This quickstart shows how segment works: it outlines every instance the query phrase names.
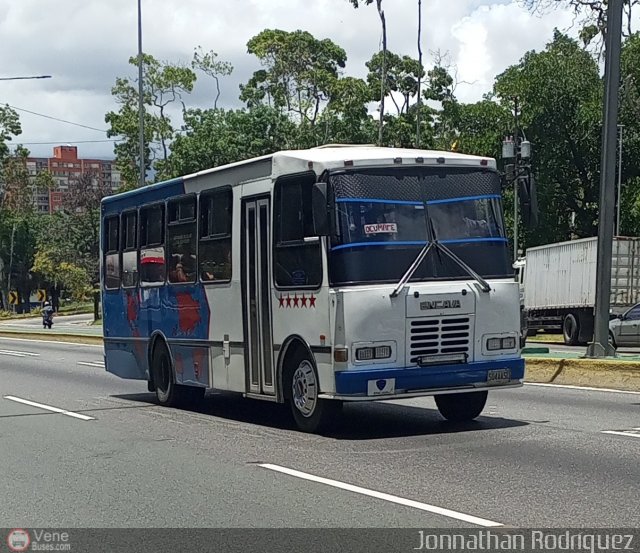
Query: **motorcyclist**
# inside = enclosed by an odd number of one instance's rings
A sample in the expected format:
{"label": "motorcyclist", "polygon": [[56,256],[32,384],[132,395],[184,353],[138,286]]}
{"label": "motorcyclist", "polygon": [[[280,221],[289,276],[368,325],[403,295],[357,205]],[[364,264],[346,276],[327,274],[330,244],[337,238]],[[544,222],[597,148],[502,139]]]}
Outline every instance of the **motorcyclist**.
{"label": "motorcyclist", "polygon": [[54,310],[49,301],[45,301],[42,312],[43,318],[43,327],[47,327],[51,328]]}

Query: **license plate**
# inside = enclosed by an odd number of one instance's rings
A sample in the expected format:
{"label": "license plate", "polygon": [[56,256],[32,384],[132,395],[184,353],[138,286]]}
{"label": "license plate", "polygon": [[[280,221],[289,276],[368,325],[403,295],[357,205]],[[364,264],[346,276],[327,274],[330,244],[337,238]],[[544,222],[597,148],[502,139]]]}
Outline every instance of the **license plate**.
{"label": "license plate", "polygon": [[487,376],[487,383],[492,384],[500,384],[509,382],[511,379],[511,369],[496,369],[494,370],[489,370]]}

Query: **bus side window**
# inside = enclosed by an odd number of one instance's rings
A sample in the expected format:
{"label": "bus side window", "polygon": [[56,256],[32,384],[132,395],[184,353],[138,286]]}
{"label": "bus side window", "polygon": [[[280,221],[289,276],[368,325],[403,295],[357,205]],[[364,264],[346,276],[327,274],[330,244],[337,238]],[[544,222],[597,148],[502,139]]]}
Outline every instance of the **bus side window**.
{"label": "bus side window", "polygon": [[165,212],[164,205],[159,204],[142,208],[140,212],[140,283],[143,285],[155,284],[164,282],[165,278],[164,228],[164,216]]}
{"label": "bus side window", "polygon": [[168,279],[170,283],[192,283],[196,281],[196,270],[197,266],[196,255],[196,221],[195,214],[196,196],[191,196],[171,201],[168,205],[167,252]]}
{"label": "bus side window", "polygon": [[104,281],[106,289],[116,289],[120,287],[120,264],[119,241],[119,216],[106,218],[105,223],[104,250],[105,252],[104,263]]}
{"label": "bus side window", "polygon": [[200,224],[199,241],[198,246],[200,279],[204,282],[229,282],[232,276],[231,267],[232,200],[233,196],[230,187],[212,192],[205,192],[200,195],[199,210]]}
{"label": "bus side window", "polygon": [[318,288],[322,282],[322,268],[320,242],[305,242],[304,237],[311,235],[312,225],[311,196],[314,179],[310,180],[304,177],[288,178],[280,179],[275,186],[274,217],[275,241],[275,279],[277,286],[284,288]]}
{"label": "bus side window", "polygon": [[138,283],[137,250],[137,212],[127,212],[122,215],[122,287],[135,287]]}

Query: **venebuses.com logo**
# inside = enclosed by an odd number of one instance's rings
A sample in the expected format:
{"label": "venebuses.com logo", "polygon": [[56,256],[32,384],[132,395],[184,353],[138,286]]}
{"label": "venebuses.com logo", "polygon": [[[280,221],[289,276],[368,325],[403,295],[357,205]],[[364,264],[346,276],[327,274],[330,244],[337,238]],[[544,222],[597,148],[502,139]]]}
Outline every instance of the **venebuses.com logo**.
{"label": "venebuses.com logo", "polygon": [[22,553],[28,551],[44,551],[67,552],[71,551],[71,546],[69,533],[64,531],[40,529],[34,529],[28,530],[20,528],[14,528],[7,535],[6,541],[9,551],[13,553]]}
{"label": "venebuses.com logo", "polygon": [[9,550],[15,553],[20,553],[26,551],[31,543],[31,538],[27,530],[21,529],[12,529],[9,533],[6,540]]}

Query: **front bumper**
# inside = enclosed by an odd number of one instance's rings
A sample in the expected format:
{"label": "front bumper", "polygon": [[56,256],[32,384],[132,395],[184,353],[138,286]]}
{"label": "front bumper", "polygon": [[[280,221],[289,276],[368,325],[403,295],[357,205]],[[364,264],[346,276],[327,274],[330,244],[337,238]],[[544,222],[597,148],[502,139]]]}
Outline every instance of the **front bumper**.
{"label": "front bumper", "polygon": [[[347,400],[378,400],[471,391],[521,386],[525,368],[524,359],[512,359],[449,365],[384,369],[377,368],[348,370],[335,373],[336,381],[336,394],[322,394],[320,397]],[[394,393],[373,396],[368,394],[369,381],[386,381],[394,379]],[[487,381],[488,371],[496,369],[511,369],[511,381],[493,384]]]}

